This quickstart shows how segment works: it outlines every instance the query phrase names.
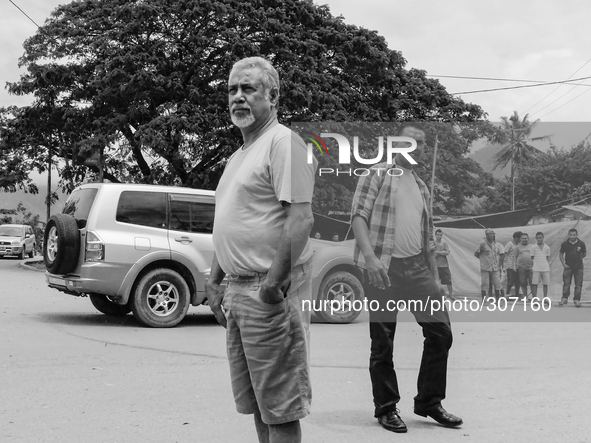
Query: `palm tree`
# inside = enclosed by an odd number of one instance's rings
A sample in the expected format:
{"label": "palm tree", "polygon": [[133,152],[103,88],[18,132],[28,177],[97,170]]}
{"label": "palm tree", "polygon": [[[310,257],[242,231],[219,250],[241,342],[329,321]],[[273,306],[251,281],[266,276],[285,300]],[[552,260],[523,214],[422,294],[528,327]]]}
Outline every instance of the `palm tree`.
{"label": "palm tree", "polygon": [[530,142],[550,139],[550,135],[535,137],[531,137],[531,133],[539,121],[539,119],[533,122],[529,121],[527,113],[521,120],[516,110],[511,117],[501,117],[501,131],[494,137],[493,141],[504,144],[501,150],[496,156],[496,161],[494,169],[499,167],[503,168],[511,161],[511,168],[510,177],[512,193],[511,204],[512,211],[515,211],[515,200],[514,195],[515,177],[519,168],[527,161],[531,159],[541,152],[538,148],[530,144]]}

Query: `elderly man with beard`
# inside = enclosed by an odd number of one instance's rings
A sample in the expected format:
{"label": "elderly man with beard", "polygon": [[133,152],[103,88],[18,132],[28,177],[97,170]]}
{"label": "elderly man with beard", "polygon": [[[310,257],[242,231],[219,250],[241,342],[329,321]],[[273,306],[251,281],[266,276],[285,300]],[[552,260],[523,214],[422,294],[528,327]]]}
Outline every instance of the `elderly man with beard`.
{"label": "elderly man with beard", "polygon": [[[280,91],[278,74],[269,61],[258,56],[237,61],[230,74],[228,88],[230,114],[233,122],[241,131],[244,143],[230,158],[217,188],[213,240],[215,252],[211,274],[206,286],[210,306],[218,321],[227,328],[227,348],[233,392],[238,413],[253,414],[259,443],[301,443],[300,420],[309,414],[311,391],[309,375],[309,332],[310,312],[302,312],[302,301],[311,299],[311,260],[313,253],[308,237],[313,224],[311,204],[316,164],[307,164],[307,149],[302,139],[277,121],[277,109]],[[224,294],[219,287],[225,275],[229,281]]]}

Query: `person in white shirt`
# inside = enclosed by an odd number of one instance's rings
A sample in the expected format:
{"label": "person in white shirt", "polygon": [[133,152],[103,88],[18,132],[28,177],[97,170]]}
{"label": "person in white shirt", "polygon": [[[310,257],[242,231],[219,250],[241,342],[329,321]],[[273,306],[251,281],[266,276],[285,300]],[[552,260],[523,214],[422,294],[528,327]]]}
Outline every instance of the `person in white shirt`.
{"label": "person in white shirt", "polygon": [[531,247],[531,256],[533,260],[532,277],[531,287],[532,291],[532,295],[535,299],[537,295],[537,287],[541,280],[543,287],[544,297],[548,297],[548,287],[550,279],[550,268],[549,264],[550,250],[549,246],[544,243],[544,235],[541,231],[536,234],[536,244]]}
{"label": "person in white shirt", "polygon": [[513,234],[513,239],[506,244],[505,249],[505,255],[504,264],[507,274],[507,287],[506,291],[507,297],[511,296],[512,287],[515,286],[515,297],[519,298],[519,278],[516,267],[515,248],[519,243],[521,238],[522,232],[518,231]]}

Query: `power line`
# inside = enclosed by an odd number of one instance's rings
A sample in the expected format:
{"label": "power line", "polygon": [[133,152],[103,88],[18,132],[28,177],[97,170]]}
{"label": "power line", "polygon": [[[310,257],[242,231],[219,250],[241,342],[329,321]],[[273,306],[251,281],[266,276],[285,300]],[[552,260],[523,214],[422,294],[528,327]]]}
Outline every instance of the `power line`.
{"label": "power line", "polygon": [[[561,85],[559,85],[553,90],[532,106],[522,113],[523,114],[527,113],[530,110],[536,106],[556,91]],[[567,80],[568,80],[578,72],[587,64],[591,61],[590,57],[585,63],[572,74],[571,74]],[[578,80],[573,80],[576,81]]]}
{"label": "power line", "polygon": [[40,26],[28,15],[17,5],[12,1],[14,0],[10,0],[8,1],[12,4],[26,17],[38,28],[40,28]]}
{"label": "power line", "polygon": [[540,117],[541,118],[559,109],[569,103],[578,98],[582,95],[590,91],[588,90],[587,90],[582,93],[576,96],[567,102],[562,105],[561,105],[545,114]]}
{"label": "power line", "polygon": [[[443,78],[460,79],[476,80],[497,81],[511,82],[534,83],[548,83],[548,80],[534,80],[512,79],[501,78],[485,77],[462,76],[446,75],[440,75],[428,74],[427,77]],[[581,84],[584,86],[591,86],[591,84]],[[568,84],[577,84],[575,83],[565,83]],[[580,83],[576,85],[581,85]]]}
{"label": "power line", "polygon": [[532,114],[532,116],[539,113],[543,110],[547,108],[556,102],[560,99],[574,90],[576,86],[572,88],[571,88],[560,96],[548,104]]}
{"label": "power line", "polygon": [[437,75],[431,74],[425,76],[430,77],[446,78],[459,79],[483,80],[500,81],[516,82],[533,83],[541,83],[547,81],[537,80],[529,80],[507,79],[503,78],[481,77],[464,76],[442,75]]}
{"label": "power line", "polygon": [[563,84],[569,81],[579,81],[591,78],[591,76],[589,76],[571,80],[569,79],[562,81],[550,82],[527,85],[515,86],[511,87],[488,89],[483,90],[467,91],[451,93],[449,95],[461,95],[485,92],[489,92],[505,90],[509,90],[527,88],[535,87],[544,86],[555,84]]}

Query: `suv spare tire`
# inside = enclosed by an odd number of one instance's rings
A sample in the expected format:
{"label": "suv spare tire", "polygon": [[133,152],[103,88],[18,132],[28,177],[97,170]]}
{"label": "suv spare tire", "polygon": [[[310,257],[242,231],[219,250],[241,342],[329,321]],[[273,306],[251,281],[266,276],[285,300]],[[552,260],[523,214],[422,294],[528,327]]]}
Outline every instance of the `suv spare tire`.
{"label": "suv spare tire", "polygon": [[62,214],[57,214],[50,217],[44,233],[43,257],[47,271],[52,274],[65,274],[75,269],[78,260],[80,247],[80,233],[75,219],[72,215]]}

